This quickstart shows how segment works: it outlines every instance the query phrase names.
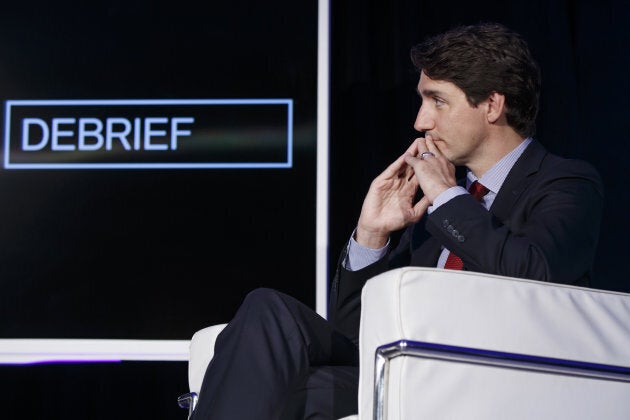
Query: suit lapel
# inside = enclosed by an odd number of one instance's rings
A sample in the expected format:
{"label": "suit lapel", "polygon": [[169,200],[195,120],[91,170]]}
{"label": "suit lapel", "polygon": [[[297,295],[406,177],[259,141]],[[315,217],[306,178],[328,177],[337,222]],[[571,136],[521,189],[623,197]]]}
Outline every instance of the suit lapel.
{"label": "suit lapel", "polygon": [[504,182],[491,207],[490,212],[502,221],[506,221],[509,217],[512,207],[534,179],[533,175],[539,170],[543,160],[548,152],[538,141],[533,140],[519,158],[509,173]]}

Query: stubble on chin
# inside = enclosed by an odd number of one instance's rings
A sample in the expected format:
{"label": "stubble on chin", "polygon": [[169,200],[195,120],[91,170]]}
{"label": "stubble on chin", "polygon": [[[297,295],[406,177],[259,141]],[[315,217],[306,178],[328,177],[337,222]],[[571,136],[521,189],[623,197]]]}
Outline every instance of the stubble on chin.
{"label": "stubble on chin", "polygon": [[439,138],[434,138],[434,143],[439,152],[450,161],[451,161],[452,155],[451,157],[451,152],[448,147],[448,146],[445,141]]}
{"label": "stubble on chin", "polygon": [[455,166],[460,166],[463,164],[460,156],[457,156],[456,152],[450,149],[446,143],[442,141],[435,142],[437,148],[444,157]]}

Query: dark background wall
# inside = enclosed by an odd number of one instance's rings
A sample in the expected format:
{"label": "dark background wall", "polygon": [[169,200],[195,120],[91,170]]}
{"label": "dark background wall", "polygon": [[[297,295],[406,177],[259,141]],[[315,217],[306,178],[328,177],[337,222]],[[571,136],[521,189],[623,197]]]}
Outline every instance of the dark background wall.
{"label": "dark background wall", "polygon": [[[501,22],[522,33],[529,42],[543,70],[543,91],[537,138],[554,153],[590,160],[602,174],[606,190],[606,204],[593,287],[630,292],[630,270],[626,262],[628,226],[628,200],[623,188],[627,185],[628,117],[629,30],[630,16],[626,1],[618,0],[588,1],[510,1],[473,2],[467,1],[439,2],[402,0],[382,2],[350,0],[331,2],[330,242],[329,249],[331,274],[338,254],[356,223],[363,197],[373,177],[401,153],[415,137],[412,125],[419,105],[415,90],[417,79],[409,60],[409,48],[423,38],[455,25],[490,20]],[[184,419],[186,414],[176,406],[176,396],[187,390],[186,363],[129,362],[116,364],[84,364],[0,367],[0,417],[11,419],[104,419],[121,418],[152,419]]]}
{"label": "dark background wall", "polygon": [[331,273],[337,256],[358,218],[362,201],[372,179],[392,161],[401,154],[416,136],[412,126],[420,103],[415,90],[418,81],[409,58],[409,49],[424,38],[456,25],[490,21],[500,22],[521,33],[527,40],[542,69],[543,89],[536,136],[550,151],[564,156],[585,159],[595,165],[604,180],[606,198],[600,243],[592,287],[630,292],[630,268],[623,261],[623,254],[629,249],[625,238],[630,230],[627,216],[628,196],[623,190],[629,179],[626,162],[630,148],[628,139],[630,107],[627,102],[629,92],[630,49],[629,36],[630,10],[627,2],[619,0],[589,1],[462,1],[440,2],[402,0],[391,2],[335,2],[332,9],[332,68],[330,214]]}

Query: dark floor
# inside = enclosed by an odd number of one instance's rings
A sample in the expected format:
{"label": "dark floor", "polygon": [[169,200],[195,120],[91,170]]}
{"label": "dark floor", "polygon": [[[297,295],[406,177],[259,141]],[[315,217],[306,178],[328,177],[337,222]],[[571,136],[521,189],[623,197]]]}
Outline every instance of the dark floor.
{"label": "dark floor", "polygon": [[5,420],[58,419],[68,420],[161,419],[186,420],[187,411],[178,407],[177,396],[188,391],[186,362],[123,362],[121,363],[87,363],[49,364],[18,366],[8,365],[0,366],[0,418]]}

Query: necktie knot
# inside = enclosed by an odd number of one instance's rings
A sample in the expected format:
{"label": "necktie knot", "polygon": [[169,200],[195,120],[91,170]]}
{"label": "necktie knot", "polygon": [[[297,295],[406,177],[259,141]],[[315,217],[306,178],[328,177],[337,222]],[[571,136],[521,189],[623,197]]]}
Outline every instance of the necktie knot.
{"label": "necktie knot", "polygon": [[477,181],[474,181],[470,186],[468,191],[472,195],[479,201],[489,192],[489,189]]}

